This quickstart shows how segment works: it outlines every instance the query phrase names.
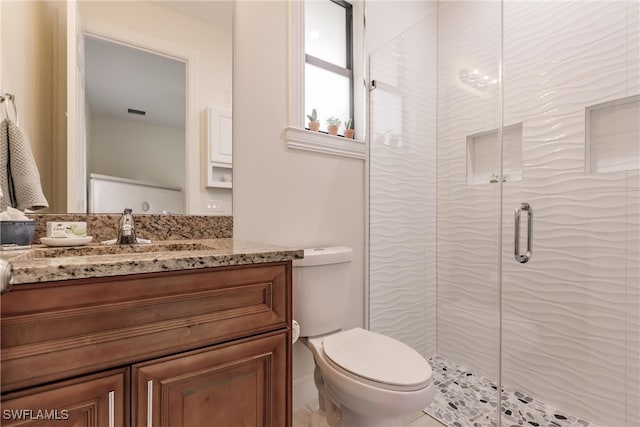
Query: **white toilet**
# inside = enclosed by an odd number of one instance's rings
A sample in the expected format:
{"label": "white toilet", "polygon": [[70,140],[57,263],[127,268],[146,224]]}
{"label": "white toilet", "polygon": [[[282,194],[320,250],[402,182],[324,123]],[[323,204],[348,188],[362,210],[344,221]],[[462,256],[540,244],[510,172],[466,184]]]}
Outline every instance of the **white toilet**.
{"label": "white toilet", "polygon": [[426,359],[407,345],[387,336],[358,328],[342,331],[350,289],[350,267],[353,250],[345,247],[329,247],[304,250],[304,259],[293,261],[293,318],[299,323],[301,340],[312,352],[316,366],[314,376],[319,393],[320,409],[325,411],[330,425],[348,427],[400,427],[402,416],[417,412],[427,407],[434,397],[435,388],[432,382],[432,370]]}

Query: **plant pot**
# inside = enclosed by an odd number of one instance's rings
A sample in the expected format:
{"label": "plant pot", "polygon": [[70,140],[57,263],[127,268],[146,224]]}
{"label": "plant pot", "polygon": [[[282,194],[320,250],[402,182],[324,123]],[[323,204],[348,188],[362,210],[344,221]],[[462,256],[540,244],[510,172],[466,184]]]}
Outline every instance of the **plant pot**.
{"label": "plant pot", "polygon": [[327,130],[327,132],[331,135],[337,135],[338,127],[339,126],[333,125],[328,125]]}
{"label": "plant pot", "polygon": [[354,129],[345,129],[344,132],[344,137],[350,139],[354,139]]}
{"label": "plant pot", "polygon": [[316,132],[318,131],[320,126],[320,122],[318,121],[310,121],[309,124],[309,129],[312,131]]}

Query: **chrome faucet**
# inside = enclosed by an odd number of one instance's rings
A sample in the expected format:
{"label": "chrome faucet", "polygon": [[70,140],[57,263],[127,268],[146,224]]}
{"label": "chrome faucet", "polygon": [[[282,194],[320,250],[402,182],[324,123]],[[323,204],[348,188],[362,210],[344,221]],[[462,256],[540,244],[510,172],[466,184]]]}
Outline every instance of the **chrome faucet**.
{"label": "chrome faucet", "polygon": [[125,208],[122,216],[120,219],[119,224],[118,235],[116,243],[119,244],[133,244],[137,243],[135,228],[133,217],[132,210],[131,208]]}

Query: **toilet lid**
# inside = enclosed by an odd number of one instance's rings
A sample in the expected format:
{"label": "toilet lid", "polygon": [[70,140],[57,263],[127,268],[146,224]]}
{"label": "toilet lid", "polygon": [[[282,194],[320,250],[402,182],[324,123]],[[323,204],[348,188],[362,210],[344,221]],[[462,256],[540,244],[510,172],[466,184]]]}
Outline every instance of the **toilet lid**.
{"label": "toilet lid", "polygon": [[349,372],[363,378],[385,385],[410,389],[416,389],[424,387],[431,381],[432,371],[430,365],[424,357],[407,345],[390,337],[359,328],[356,328],[325,337],[323,343],[325,355],[336,365]]}

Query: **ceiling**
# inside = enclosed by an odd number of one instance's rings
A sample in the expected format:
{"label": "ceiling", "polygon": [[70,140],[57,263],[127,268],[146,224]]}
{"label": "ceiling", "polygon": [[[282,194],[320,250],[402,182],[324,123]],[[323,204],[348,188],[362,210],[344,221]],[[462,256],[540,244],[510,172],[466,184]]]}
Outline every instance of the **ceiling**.
{"label": "ceiling", "polygon": [[[134,120],[156,125],[178,128],[184,128],[185,122],[186,85],[185,80],[185,63],[114,42],[91,37],[85,37],[85,80],[87,101],[92,115],[129,120]],[[128,114],[128,108],[147,112],[145,116]]]}
{"label": "ceiling", "polygon": [[[138,121],[161,126],[184,128],[185,124],[186,83],[185,76],[186,70],[183,62],[143,50],[101,39],[87,36],[85,40],[85,79],[86,95],[91,114]],[[157,5],[228,31],[232,31],[233,1],[152,1]],[[128,114],[128,108],[147,112],[145,116]]]}

